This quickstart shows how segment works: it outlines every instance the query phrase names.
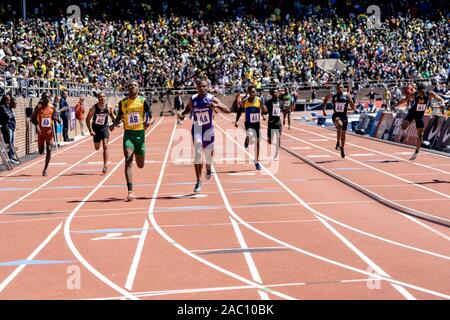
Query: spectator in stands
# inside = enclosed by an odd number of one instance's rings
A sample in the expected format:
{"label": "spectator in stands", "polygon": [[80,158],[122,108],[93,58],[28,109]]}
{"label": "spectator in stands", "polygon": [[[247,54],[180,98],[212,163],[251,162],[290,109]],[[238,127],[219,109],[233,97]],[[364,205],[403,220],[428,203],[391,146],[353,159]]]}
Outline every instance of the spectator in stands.
{"label": "spectator in stands", "polygon": [[313,88],[311,94],[311,102],[315,102],[316,98],[316,90],[317,89]]}
{"label": "spectator in stands", "polygon": [[82,137],[83,136],[85,135],[84,128],[84,121],[85,109],[84,105],[85,97],[83,96],[82,95],[79,99],[79,100],[75,107],[75,113],[76,119],[79,124],[81,132]]}
{"label": "spectator in stands", "polygon": [[8,145],[8,155],[11,162],[15,164],[19,164],[19,161],[15,154],[15,149],[14,144],[15,136],[16,122],[15,115],[13,110],[16,106],[15,99],[11,95],[7,94],[1,97],[0,104],[0,124],[4,142]]}
{"label": "spectator in stands", "polygon": [[[133,74],[144,85],[166,86],[181,83],[208,63],[208,75],[213,85],[245,86],[249,84],[270,83],[274,84],[297,83],[325,85],[330,82],[396,80],[414,77],[437,79],[442,82],[448,80],[448,37],[450,26],[445,18],[449,11],[445,3],[432,0],[433,4],[425,11],[414,5],[405,8],[405,2],[386,4],[380,3],[384,19],[376,32],[368,27],[366,18],[360,15],[371,2],[358,0],[357,5],[342,5],[340,1],[323,1],[323,5],[315,6],[309,1],[300,1],[294,6],[291,1],[256,1],[249,6],[244,0],[238,0],[218,6],[208,6],[206,0],[188,1],[175,5],[169,0],[167,9],[162,11],[161,2],[154,0],[151,9],[137,1],[126,2],[128,21],[104,20],[104,16],[111,17],[106,8],[117,6],[116,16],[122,13],[117,2],[83,8],[93,19],[86,17],[69,30],[66,18],[59,18],[58,5],[39,8],[39,19],[18,20],[0,25],[3,42],[2,48],[7,70],[15,76],[25,69],[16,66],[23,64],[29,67],[27,77],[42,77],[50,87],[53,79],[64,78],[83,83],[89,83],[121,90],[128,74]],[[327,74],[317,66],[317,59],[327,59],[338,56],[350,68],[335,74]],[[15,68],[9,68],[13,57],[24,57],[22,64],[16,60]],[[192,80],[185,82],[185,86],[193,86]],[[400,16],[392,16],[393,12],[403,12]],[[414,7],[415,18],[410,15]],[[58,4],[71,2],[60,0]],[[170,11],[184,15],[169,14]],[[97,4],[106,2],[98,0]]]}
{"label": "spectator in stands", "polygon": [[384,86],[383,99],[383,103],[385,106],[385,108],[383,109],[387,110],[385,111],[390,110],[390,105],[392,97],[391,94],[390,90],[386,87],[388,86]]}
{"label": "spectator in stands", "polygon": [[393,90],[391,94],[392,98],[392,100],[393,104],[394,104],[401,100],[402,96],[402,95],[401,91],[397,85],[395,85]]}

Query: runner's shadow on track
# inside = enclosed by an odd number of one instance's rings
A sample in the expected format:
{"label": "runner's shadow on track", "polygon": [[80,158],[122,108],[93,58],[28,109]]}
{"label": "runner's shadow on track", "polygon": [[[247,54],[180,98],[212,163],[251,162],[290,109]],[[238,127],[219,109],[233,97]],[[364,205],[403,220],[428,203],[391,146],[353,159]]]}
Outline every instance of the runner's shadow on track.
{"label": "runner's shadow on track", "polygon": [[236,174],[246,172],[254,172],[254,170],[253,169],[249,169],[247,170],[243,170],[235,171],[237,170],[221,171],[213,171],[216,173],[231,173]]}
{"label": "runner's shadow on track", "polygon": [[20,216],[34,216],[51,215],[62,214],[66,212],[62,211],[53,211],[55,212],[50,211],[48,212],[34,212],[26,213],[28,212],[20,213],[22,212],[14,213],[8,213],[5,215]]}
{"label": "runner's shadow on track", "polygon": [[[107,199],[87,200],[88,201],[77,200],[67,201],[67,203],[103,203],[122,202],[127,202],[125,198],[105,198]],[[170,197],[158,197],[155,199],[160,200],[169,200],[178,199],[180,198]],[[139,200],[151,200],[154,198],[152,197],[136,197],[134,201]]]}
{"label": "runner's shadow on track", "polygon": [[85,201],[79,200],[75,200],[67,201],[67,203],[82,203],[80,202],[87,203],[103,203],[118,202],[122,202],[127,201],[123,198],[105,198],[107,199],[89,200]]}
{"label": "runner's shadow on track", "polygon": [[437,179],[433,179],[433,181],[424,182],[414,183],[410,183],[413,184],[423,185],[430,184],[441,184],[443,183],[450,184],[450,181],[445,181]]}
{"label": "runner's shadow on track", "polygon": [[13,175],[8,177],[8,178],[21,177],[34,177],[43,176],[41,175],[34,175],[24,174],[21,174],[17,175]]}
{"label": "runner's shadow on track", "polygon": [[97,175],[99,174],[87,173],[72,173],[68,174],[60,175],[63,177],[78,176],[92,176]]}
{"label": "runner's shadow on track", "polygon": [[364,162],[382,163],[397,163],[401,161],[398,160],[385,160],[379,161],[365,160]]}
{"label": "runner's shadow on track", "polygon": [[320,161],[314,162],[317,164],[323,164],[337,162],[341,160],[327,160],[325,161]]}

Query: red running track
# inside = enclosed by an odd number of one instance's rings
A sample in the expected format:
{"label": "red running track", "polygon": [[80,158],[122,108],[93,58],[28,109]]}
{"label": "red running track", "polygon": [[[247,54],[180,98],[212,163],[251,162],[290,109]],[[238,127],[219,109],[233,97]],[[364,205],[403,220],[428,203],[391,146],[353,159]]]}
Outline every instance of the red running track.
{"label": "red running track", "polygon": [[[161,118],[147,133],[147,160],[144,170],[134,169],[134,182],[138,199],[130,203],[125,202],[126,188],[124,181],[121,129],[111,136],[109,173],[101,175],[101,152],[94,152],[91,139],[83,139],[75,147],[62,149],[53,158],[48,177],[41,178],[42,158],[18,168],[12,173],[3,172],[0,177],[0,299],[450,299],[450,253],[448,228],[408,216],[388,208],[321,172],[286,152],[281,151],[279,161],[273,161],[266,143],[262,142],[262,171],[257,172],[252,163],[252,145],[247,151],[243,147],[244,131],[233,127],[230,117],[216,116],[216,159],[212,180],[203,182],[203,191],[197,196],[193,197],[194,171],[191,162],[190,124],[177,125],[174,118]],[[342,159],[335,153],[333,131],[295,123],[283,133],[282,144],[327,168],[390,199],[427,212],[449,216],[449,158],[422,153],[416,163],[409,163],[405,148],[348,136],[347,159]]]}

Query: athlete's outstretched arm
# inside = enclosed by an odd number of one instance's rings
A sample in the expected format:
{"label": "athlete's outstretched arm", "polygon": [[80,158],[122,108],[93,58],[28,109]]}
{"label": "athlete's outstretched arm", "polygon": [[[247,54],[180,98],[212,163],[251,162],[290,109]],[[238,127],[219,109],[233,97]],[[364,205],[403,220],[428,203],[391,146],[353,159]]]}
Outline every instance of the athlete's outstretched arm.
{"label": "athlete's outstretched arm", "polygon": [[349,104],[352,110],[355,110],[355,105],[353,100],[352,99],[350,94],[348,95],[349,99]]}
{"label": "athlete's outstretched arm", "polygon": [[91,107],[89,110],[88,114],[87,114],[85,122],[86,122],[86,128],[87,126],[89,133],[90,131],[91,136],[95,135],[93,131],[92,132],[91,121],[94,114],[95,107]]}
{"label": "athlete's outstretched arm", "polygon": [[36,126],[38,126],[38,122],[37,118],[39,105],[40,104],[36,105],[33,111],[33,113],[31,119],[30,118],[31,123],[35,125]]}
{"label": "athlete's outstretched arm", "polygon": [[222,103],[217,97],[214,97],[213,100],[213,106],[214,110],[215,108],[219,109],[222,113],[229,114],[230,112],[229,108]]}
{"label": "athlete's outstretched arm", "polygon": [[410,94],[408,95],[404,98],[399,101],[390,108],[395,109],[400,105],[406,102],[408,103],[412,100],[413,96],[413,94]]}
{"label": "athlete's outstretched arm", "polygon": [[152,114],[151,107],[147,100],[144,100],[144,112],[145,116],[144,127],[145,131],[150,125],[150,121],[152,118]]}
{"label": "athlete's outstretched arm", "polygon": [[115,122],[115,118],[113,110],[113,108],[108,106],[109,114],[109,115],[111,118],[113,123]]}
{"label": "athlete's outstretched arm", "polygon": [[186,114],[190,113],[192,109],[192,98],[190,98],[188,104],[187,104],[185,109],[184,110],[179,116],[180,120],[184,120]]}
{"label": "athlete's outstretched arm", "polygon": [[244,109],[242,101],[241,102],[239,106],[238,104],[238,106],[235,122],[235,127],[238,127],[238,122],[240,118],[242,113],[243,113],[245,109]]}
{"label": "athlete's outstretched arm", "polygon": [[114,121],[110,126],[110,131],[113,131],[115,127],[117,127],[121,122],[123,118],[123,116],[122,103],[120,100],[119,105],[119,110],[118,115],[115,119]]}
{"label": "athlete's outstretched arm", "polygon": [[431,99],[435,99],[437,100],[441,103],[440,108],[443,115],[445,115],[445,99],[443,98],[439,95],[434,92],[431,92],[430,90],[430,101]]}

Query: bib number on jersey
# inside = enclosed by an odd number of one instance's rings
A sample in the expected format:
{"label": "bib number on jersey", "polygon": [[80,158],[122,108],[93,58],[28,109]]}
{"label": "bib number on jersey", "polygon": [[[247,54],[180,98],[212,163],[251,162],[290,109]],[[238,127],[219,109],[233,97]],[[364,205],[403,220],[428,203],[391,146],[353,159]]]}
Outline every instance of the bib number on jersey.
{"label": "bib number on jersey", "polygon": [[47,127],[45,128],[51,127],[51,118],[42,118],[41,123],[41,127]]}
{"label": "bib number on jersey", "polygon": [[417,104],[417,106],[416,110],[419,111],[425,111],[426,109],[426,104]]}
{"label": "bib number on jersey", "polygon": [[130,126],[134,126],[140,124],[141,120],[139,112],[132,112],[128,114],[128,123]]}
{"label": "bib number on jersey", "polygon": [[281,113],[281,112],[279,104],[273,104],[272,112],[272,116],[279,117]]}
{"label": "bib number on jersey", "polygon": [[106,122],[107,116],[109,115],[105,114],[97,114],[95,124],[100,125],[104,125]]}
{"label": "bib number on jersey", "polygon": [[253,123],[258,123],[260,120],[260,114],[258,113],[250,113],[250,122]]}
{"label": "bib number on jersey", "polygon": [[344,112],[345,110],[345,104],[343,103],[337,103],[336,102],[335,107],[336,112]]}
{"label": "bib number on jersey", "polygon": [[196,115],[197,120],[197,124],[202,126],[205,125],[210,124],[211,120],[210,119],[209,112],[207,111],[203,112],[198,112]]}

